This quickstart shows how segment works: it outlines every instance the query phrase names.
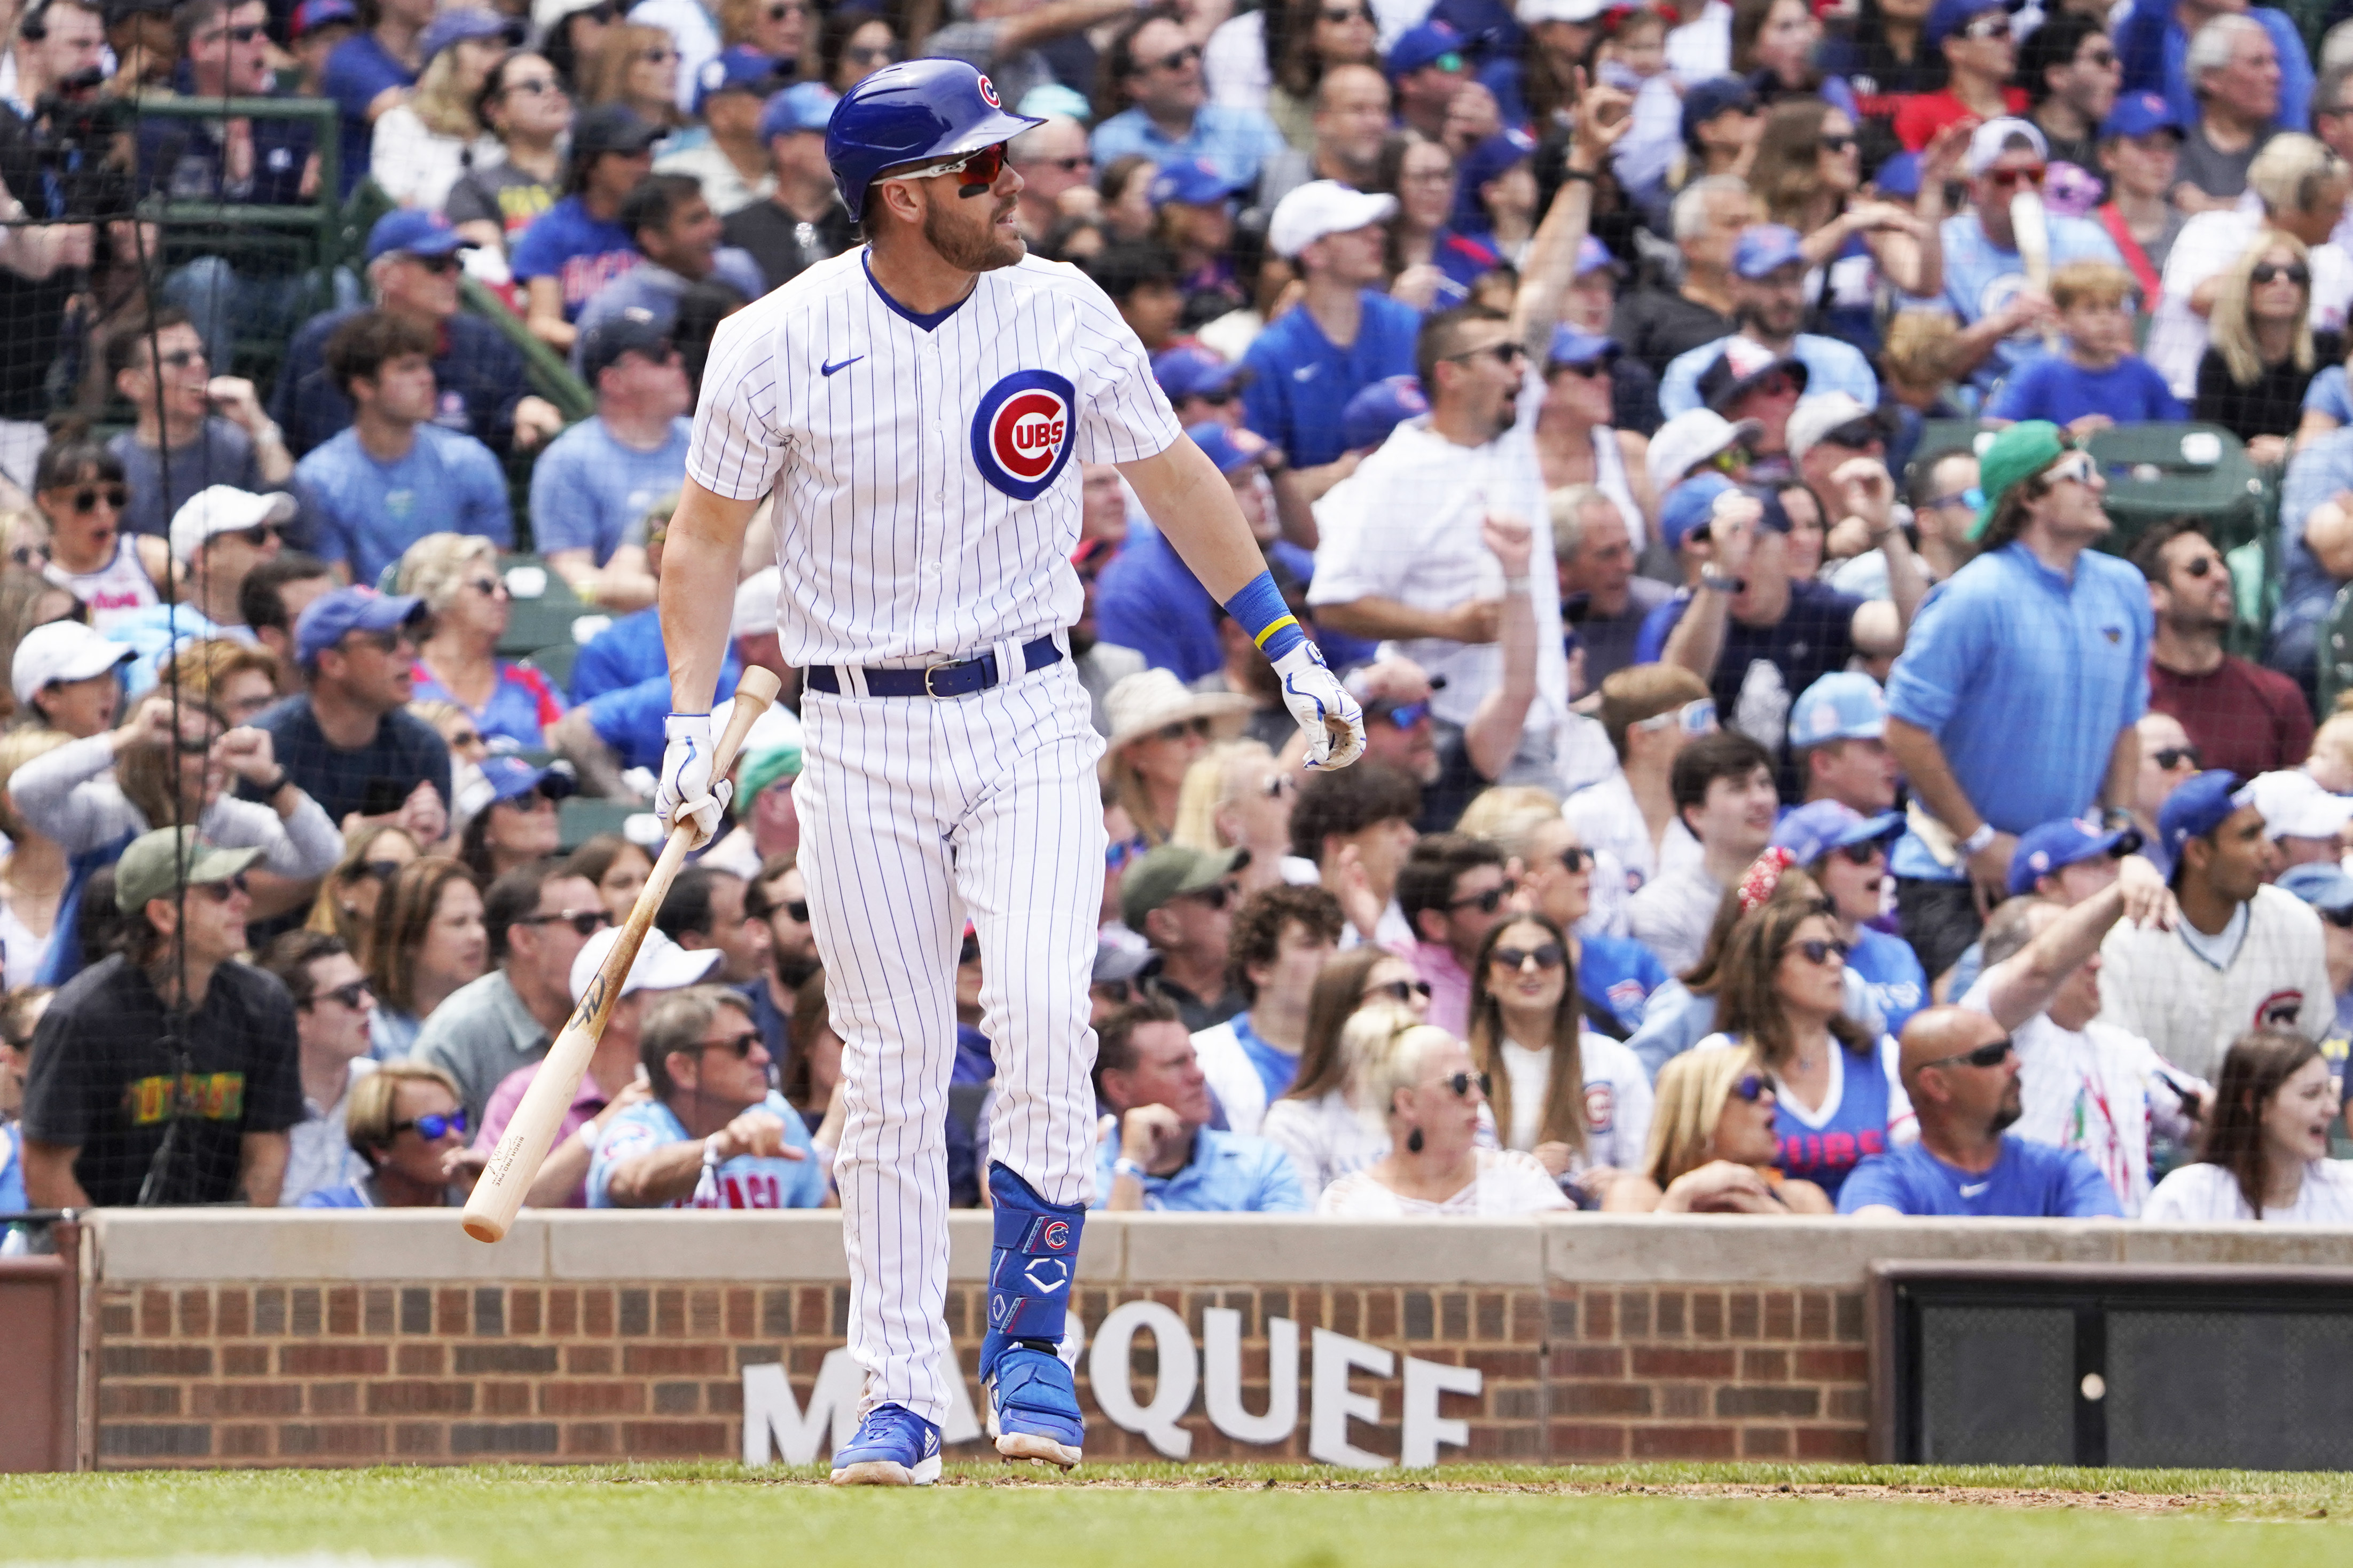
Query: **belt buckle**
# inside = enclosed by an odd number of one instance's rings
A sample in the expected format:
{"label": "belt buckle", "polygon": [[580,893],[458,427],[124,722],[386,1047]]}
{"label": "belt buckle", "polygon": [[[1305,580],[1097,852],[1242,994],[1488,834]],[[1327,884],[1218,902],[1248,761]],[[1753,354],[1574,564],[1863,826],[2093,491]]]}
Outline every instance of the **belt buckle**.
{"label": "belt buckle", "polygon": [[941,694],[933,689],[933,678],[941,670],[953,670],[960,667],[961,661],[944,661],[926,668],[923,672],[923,692],[927,698],[935,700],[952,700],[956,693]]}

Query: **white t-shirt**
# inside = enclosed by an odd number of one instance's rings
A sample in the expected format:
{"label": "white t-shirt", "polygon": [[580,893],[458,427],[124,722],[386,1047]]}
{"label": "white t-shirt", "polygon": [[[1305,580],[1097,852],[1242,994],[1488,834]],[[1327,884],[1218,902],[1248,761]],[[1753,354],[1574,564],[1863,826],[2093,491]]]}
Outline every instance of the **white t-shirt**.
{"label": "white t-shirt", "polygon": [[[1595,1165],[1633,1171],[1641,1165],[1653,1109],[1653,1091],[1638,1058],[1625,1045],[1588,1030],[1580,1034],[1579,1047],[1588,1142],[1582,1154],[1571,1162],[1571,1175]],[[1552,1052],[1529,1049],[1508,1038],[1502,1043],[1502,1057],[1509,1079],[1514,1121],[1506,1142],[1514,1150],[1530,1150],[1535,1145],[1552,1067]]]}
{"label": "white t-shirt", "polygon": [[2325,1159],[2308,1163],[2296,1201],[2284,1209],[2266,1209],[2259,1215],[2252,1212],[2231,1173],[2223,1166],[2201,1163],[2178,1168],[2156,1186],[2140,1217],[2152,1224],[2195,1224],[2261,1221],[2353,1226],[2353,1163]]}
{"label": "white t-shirt", "polygon": [[1312,1197],[1338,1179],[1377,1163],[1389,1152],[1390,1140],[1385,1124],[1350,1106],[1344,1089],[1335,1089],[1314,1100],[1282,1099],[1267,1108],[1259,1132],[1282,1148],[1296,1165],[1303,1191]]}
{"label": "white t-shirt", "polygon": [[1358,1171],[1340,1178],[1324,1190],[1316,1206],[1318,1214],[1345,1217],[1402,1217],[1437,1215],[1500,1217],[1572,1207],[1551,1175],[1530,1153],[1480,1148],[1477,1152],[1477,1172],[1472,1181],[1449,1198],[1437,1202],[1404,1197],[1373,1179],[1368,1172]]}
{"label": "white t-shirt", "polygon": [[[1573,826],[1587,847],[1610,857],[1622,873],[1623,900],[1664,870],[1704,864],[1703,847],[1679,817],[1671,821],[1659,843],[1654,846],[1646,821],[1621,770],[1572,795],[1562,807],[1562,816]],[[1600,908],[1605,896],[1597,874],[1593,895],[1596,909]]]}

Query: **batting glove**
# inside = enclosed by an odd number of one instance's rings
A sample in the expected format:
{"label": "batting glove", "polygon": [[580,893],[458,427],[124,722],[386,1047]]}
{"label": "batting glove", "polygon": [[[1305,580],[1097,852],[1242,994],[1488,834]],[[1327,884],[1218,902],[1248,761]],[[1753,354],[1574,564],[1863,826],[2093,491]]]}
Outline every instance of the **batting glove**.
{"label": "batting glove", "polygon": [[[1304,640],[1272,663],[1281,679],[1283,700],[1310,742],[1305,764],[1312,768],[1340,768],[1350,764],[1363,753],[1366,742],[1362,708],[1327,667],[1314,643]],[[1345,739],[1331,727],[1335,722],[1345,725]]]}
{"label": "batting glove", "polygon": [[701,848],[719,830],[733,792],[732,783],[723,778],[714,782],[712,776],[712,737],[710,715],[669,715],[665,721],[666,748],[655,796],[655,810],[666,833],[681,823],[691,826],[695,836],[689,848]]}

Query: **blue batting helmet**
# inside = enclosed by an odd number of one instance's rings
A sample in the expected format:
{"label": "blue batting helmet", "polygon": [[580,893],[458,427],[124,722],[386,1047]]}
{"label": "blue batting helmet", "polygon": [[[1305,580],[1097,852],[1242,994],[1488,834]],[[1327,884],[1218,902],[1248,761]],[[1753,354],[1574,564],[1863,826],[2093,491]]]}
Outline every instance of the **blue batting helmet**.
{"label": "blue batting helmet", "polygon": [[952,157],[1003,142],[1043,121],[1006,111],[990,79],[964,60],[926,58],[890,64],[868,76],[843,96],[832,112],[826,134],[826,156],[851,219],[860,219],[869,185],[885,170],[896,166]]}

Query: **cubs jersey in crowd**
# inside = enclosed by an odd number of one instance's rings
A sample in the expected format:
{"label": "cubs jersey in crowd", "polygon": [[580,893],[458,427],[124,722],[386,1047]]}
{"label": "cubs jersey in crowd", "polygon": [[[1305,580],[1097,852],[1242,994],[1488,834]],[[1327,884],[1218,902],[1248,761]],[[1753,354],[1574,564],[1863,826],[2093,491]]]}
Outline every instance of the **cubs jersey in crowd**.
{"label": "cubs jersey in crowd", "polygon": [[[783,1209],[822,1207],[828,1182],[802,1118],[773,1089],[761,1108],[784,1122],[784,1142],[804,1153],[798,1160],[744,1153],[703,1172],[693,1195],[658,1205],[668,1208]],[[670,1108],[658,1100],[647,1100],[617,1114],[601,1135],[593,1154],[587,1184],[589,1208],[611,1207],[609,1187],[615,1167],[622,1162],[689,1139],[688,1131]]]}
{"label": "cubs jersey in crowd", "polygon": [[909,663],[934,654],[964,655],[1060,631],[1079,619],[1082,592],[1068,559],[1080,528],[1079,464],[1143,460],[1172,446],[1181,430],[1134,334],[1101,289],[1071,266],[1034,258],[978,275],[971,294],[944,314],[919,318],[885,295],[871,276],[864,249],[820,263],[722,324],[714,344],[687,464],[691,478],[720,496],[750,500],[775,488],[783,596],[777,627],[783,656],[792,666]]}

